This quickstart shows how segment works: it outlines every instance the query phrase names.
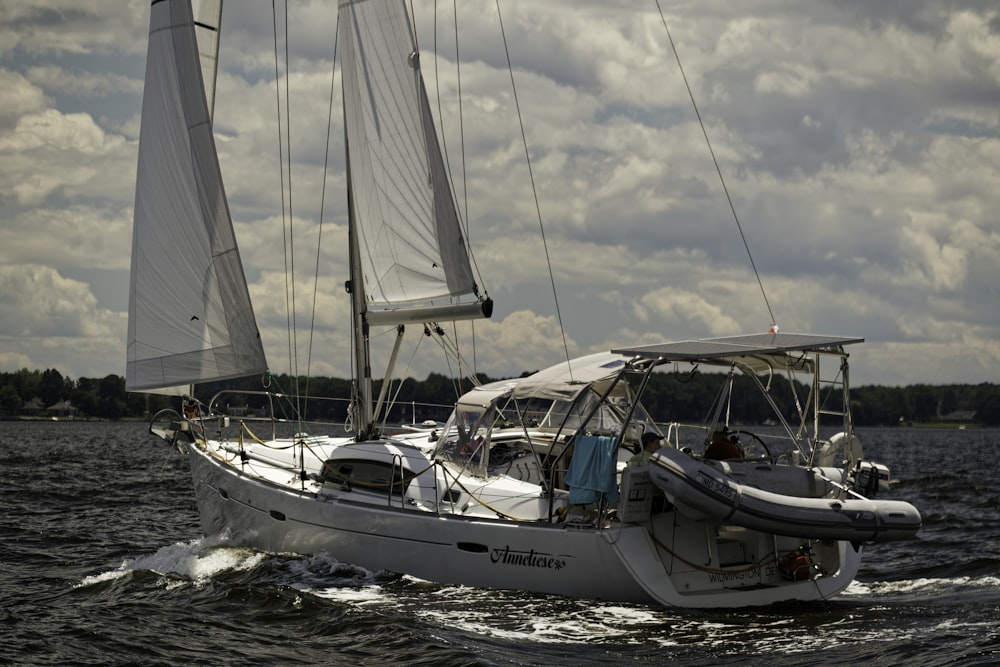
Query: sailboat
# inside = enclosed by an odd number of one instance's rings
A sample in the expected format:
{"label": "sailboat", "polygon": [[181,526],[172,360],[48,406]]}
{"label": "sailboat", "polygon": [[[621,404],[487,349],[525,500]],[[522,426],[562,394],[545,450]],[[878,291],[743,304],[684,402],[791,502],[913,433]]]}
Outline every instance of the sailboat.
{"label": "sailboat", "polygon": [[[410,18],[403,0],[341,0],[339,22],[348,177],[350,279],[356,376],[349,435],[328,435],[335,425],[294,422],[295,433],[282,434],[275,417],[238,414],[220,397],[155,414],[149,429],[188,457],[202,530],[233,544],[270,552],[332,555],[341,561],[442,583],[687,608],[731,608],[831,598],[853,582],[867,544],[914,537],[922,521],[911,504],[875,497],[889,489],[889,469],[865,459],[850,416],[847,348],[861,338],[777,332],[626,347],[566,361],[524,378],[494,382],[463,393],[444,425],[392,434],[380,427],[373,406],[369,329],[490,316],[492,304],[475,283],[429,106]],[[208,14],[195,16],[188,0],[153,0],[137,176],[126,379],[129,390],[183,393],[192,384],[264,373],[268,369],[223,188],[212,132],[211,105],[221,3],[202,3]],[[648,412],[642,399],[649,386],[682,377],[688,368],[716,368],[721,390],[704,424],[683,424]],[[730,418],[732,401],[749,386],[771,411],[768,433],[746,430]],[[779,400],[774,387],[785,378],[793,402]]]}

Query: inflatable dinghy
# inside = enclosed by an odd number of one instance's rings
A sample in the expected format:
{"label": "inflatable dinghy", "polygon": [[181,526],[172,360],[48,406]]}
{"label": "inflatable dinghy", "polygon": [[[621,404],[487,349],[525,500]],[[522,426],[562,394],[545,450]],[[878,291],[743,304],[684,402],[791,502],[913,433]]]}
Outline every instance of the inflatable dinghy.
{"label": "inflatable dinghy", "polygon": [[780,535],[817,539],[846,540],[854,543],[879,542],[912,538],[921,527],[921,515],[911,504],[902,501],[872,500],[861,498],[828,498],[800,497],[767,491],[742,484],[711,466],[682,451],[672,448],[661,448],[650,459],[649,472],[651,479],[680,511],[694,518],[739,526]]}

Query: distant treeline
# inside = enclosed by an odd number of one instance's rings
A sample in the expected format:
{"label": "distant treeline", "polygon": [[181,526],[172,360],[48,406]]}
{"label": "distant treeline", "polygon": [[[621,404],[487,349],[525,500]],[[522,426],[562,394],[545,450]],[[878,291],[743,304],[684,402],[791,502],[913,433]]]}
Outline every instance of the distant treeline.
{"label": "distant treeline", "polygon": [[[126,392],[124,378],[117,375],[73,380],[54,370],[24,370],[0,373],[0,417],[28,416],[115,420],[146,417],[165,407],[180,410],[180,398]],[[1000,385],[984,383],[976,385],[912,385],[904,387],[866,386],[852,388],[852,410],[856,424],[866,426],[944,422],[1000,426]],[[263,411],[271,406],[288,418],[304,413],[307,419],[345,421],[352,382],[336,378],[297,378],[281,375],[267,379],[269,392],[327,398],[276,402],[262,394],[224,394],[217,404],[232,413]],[[678,374],[654,373],[642,401],[650,413],[660,420],[699,423],[707,418],[706,412],[719,395],[724,376],[713,373]],[[395,404],[388,421],[396,423],[446,418],[457,396],[472,387],[468,380],[461,382],[433,372],[423,381],[408,379],[390,386],[386,400]],[[769,412],[762,394],[754,389],[749,378],[737,377],[727,409],[733,423],[754,423]],[[260,377],[198,386],[195,397],[205,403],[222,390],[264,392]],[[786,381],[773,381],[770,394],[789,419],[794,415],[796,401],[808,395],[805,386],[796,387],[797,398]],[[382,385],[376,383],[373,395],[378,398]],[[480,374],[480,383],[496,379]]]}

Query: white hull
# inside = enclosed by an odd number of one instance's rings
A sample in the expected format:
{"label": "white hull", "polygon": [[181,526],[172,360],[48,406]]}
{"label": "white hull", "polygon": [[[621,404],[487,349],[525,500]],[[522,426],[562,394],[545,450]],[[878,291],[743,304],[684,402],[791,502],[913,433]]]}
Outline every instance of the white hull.
{"label": "white hull", "polygon": [[[318,492],[318,487],[307,482],[304,490],[246,474],[198,445],[188,447],[202,527],[207,535],[225,535],[231,543],[271,552],[309,554],[323,552],[374,571],[386,570],[442,583],[691,608],[760,606],[783,601],[826,599],[842,591],[854,580],[861,554],[846,542],[819,544],[815,558],[828,572],[809,581],[790,581],[782,576],[776,561],[802,541],[782,541],[773,536],[696,521],[669,510],[644,523],[613,522],[604,528],[570,526],[564,523],[510,521],[388,506],[386,497],[360,491]],[[740,550],[751,562],[729,562]]]}

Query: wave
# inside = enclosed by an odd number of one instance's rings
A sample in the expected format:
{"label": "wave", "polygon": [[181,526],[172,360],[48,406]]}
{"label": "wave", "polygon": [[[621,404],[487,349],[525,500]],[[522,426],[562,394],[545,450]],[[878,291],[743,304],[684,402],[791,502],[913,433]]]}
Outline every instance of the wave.
{"label": "wave", "polygon": [[127,577],[137,572],[147,571],[179,578],[201,585],[226,572],[253,570],[268,558],[267,554],[247,549],[228,546],[222,537],[197,539],[184,543],[177,543],[163,547],[152,554],[124,560],[117,568],[84,578],[77,586],[83,587]]}
{"label": "wave", "polygon": [[363,605],[391,601],[382,588],[383,584],[400,579],[400,575],[384,571],[373,572],[362,567],[339,561],[327,552],[311,556],[303,557],[297,556],[277,557],[272,561],[271,574],[275,583],[325,599]]}
{"label": "wave", "polygon": [[958,576],[960,577],[921,578],[887,581],[863,582],[855,581],[844,591],[843,596],[891,596],[904,594],[908,595],[937,596],[945,593],[956,595],[979,591],[995,591],[1000,595],[1000,576]]}

